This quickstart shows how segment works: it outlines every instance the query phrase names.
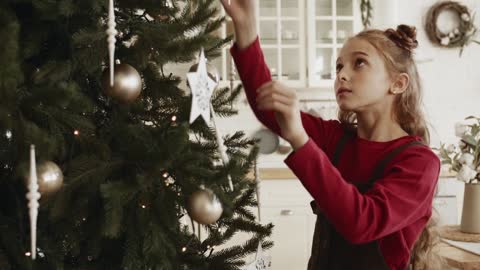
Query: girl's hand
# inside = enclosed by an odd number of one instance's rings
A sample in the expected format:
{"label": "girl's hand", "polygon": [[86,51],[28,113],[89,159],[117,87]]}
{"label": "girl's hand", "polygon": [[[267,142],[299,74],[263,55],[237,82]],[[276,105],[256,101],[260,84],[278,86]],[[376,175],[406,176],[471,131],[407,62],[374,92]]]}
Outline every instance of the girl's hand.
{"label": "girl's hand", "polygon": [[299,102],[294,89],[289,88],[278,82],[272,81],[263,85],[258,89],[257,100],[257,108],[261,110],[273,110],[278,124],[280,128],[280,135],[291,144],[295,151],[307,142],[309,138],[302,124]]}
{"label": "girl's hand", "polygon": [[255,10],[256,0],[221,0],[223,6],[227,14],[231,17],[234,24],[236,39],[237,46],[242,49],[247,47],[254,42],[257,37],[256,20]]}

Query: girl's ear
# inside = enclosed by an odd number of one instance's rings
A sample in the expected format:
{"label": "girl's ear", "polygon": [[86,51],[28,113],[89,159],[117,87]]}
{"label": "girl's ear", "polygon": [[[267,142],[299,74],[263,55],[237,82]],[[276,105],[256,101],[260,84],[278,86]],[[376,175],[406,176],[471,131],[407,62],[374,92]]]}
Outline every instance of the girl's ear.
{"label": "girl's ear", "polygon": [[404,73],[400,73],[402,74],[398,74],[394,80],[390,89],[390,92],[393,94],[400,94],[406,91],[409,85],[410,80],[408,74]]}

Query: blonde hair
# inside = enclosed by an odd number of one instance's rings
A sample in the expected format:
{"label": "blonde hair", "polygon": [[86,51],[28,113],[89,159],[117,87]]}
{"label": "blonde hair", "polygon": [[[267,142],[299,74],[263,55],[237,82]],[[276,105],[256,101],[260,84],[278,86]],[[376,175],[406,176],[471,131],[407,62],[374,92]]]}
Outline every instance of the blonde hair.
{"label": "blonde hair", "polygon": [[[352,38],[361,38],[370,43],[380,54],[383,59],[389,74],[392,78],[395,74],[405,73],[409,75],[409,84],[405,92],[395,97],[393,109],[393,117],[398,122],[402,129],[410,135],[421,137],[424,143],[428,145],[430,140],[429,132],[422,108],[422,89],[419,76],[415,62],[413,58],[413,51],[418,45],[416,38],[416,28],[405,25],[399,25],[396,30],[392,29],[388,29],[384,31],[375,29],[362,31]],[[411,262],[414,270],[419,270],[442,269],[443,261],[438,258],[432,250],[439,238],[433,229],[433,220],[430,220],[413,247],[411,258]],[[344,111],[340,109],[338,114],[338,118],[344,128],[351,131],[355,131],[357,127],[357,118],[355,112],[351,111]]]}

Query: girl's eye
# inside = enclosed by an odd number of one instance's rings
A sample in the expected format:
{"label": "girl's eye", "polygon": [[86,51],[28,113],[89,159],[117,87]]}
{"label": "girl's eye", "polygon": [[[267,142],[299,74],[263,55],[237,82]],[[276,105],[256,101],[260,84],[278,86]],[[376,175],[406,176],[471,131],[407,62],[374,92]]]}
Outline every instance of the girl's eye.
{"label": "girl's eye", "polygon": [[356,60],[355,65],[357,66],[361,66],[367,63],[366,62],[364,59],[359,58],[359,59]]}
{"label": "girl's eye", "polygon": [[341,64],[337,64],[336,67],[336,72],[338,73],[343,67],[343,65]]}

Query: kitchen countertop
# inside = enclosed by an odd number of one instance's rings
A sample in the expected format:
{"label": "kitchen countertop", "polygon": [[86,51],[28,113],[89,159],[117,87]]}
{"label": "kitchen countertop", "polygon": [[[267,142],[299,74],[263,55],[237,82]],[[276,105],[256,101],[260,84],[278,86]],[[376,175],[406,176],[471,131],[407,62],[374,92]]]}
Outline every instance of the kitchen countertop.
{"label": "kitchen countertop", "polygon": [[[259,171],[259,176],[261,180],[288,180],[295,179],[297,178],[289,168],[260,168]],[[441,172],[440,177],[441,178],[455,177],[456,173],[446,172]],[[249,174],[249,177],[253,178],[253,172]]]}

